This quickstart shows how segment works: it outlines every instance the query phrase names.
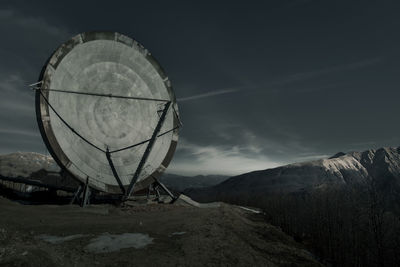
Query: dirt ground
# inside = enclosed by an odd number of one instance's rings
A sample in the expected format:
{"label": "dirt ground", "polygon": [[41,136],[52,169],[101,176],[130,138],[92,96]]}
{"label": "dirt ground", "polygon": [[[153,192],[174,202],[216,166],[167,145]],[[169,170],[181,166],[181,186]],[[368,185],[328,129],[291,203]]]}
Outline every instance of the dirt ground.
{"label": "dirt ground", "polygon": [[[166,266],[321,266],[314,259],[312,255],[278,229],[264,222],[261,214],[255,214],[235,206],[224,204],[217,208],[202,208],[165,204],[151,204],[138,206],[116,207],[109,205],[94,205],[83,208],[76,206],[39,205],[33,206],[22,205],[0,197],[0,266]],[[98,253],[90,252],[86,249],[90,241],[106,233],[115,234],[136,233],[148,235],[151,239],[151,243],[139,248],[131,247],[112,252]],[[62,242],[52,243],[39,238],[43,235],[66,239]]]}

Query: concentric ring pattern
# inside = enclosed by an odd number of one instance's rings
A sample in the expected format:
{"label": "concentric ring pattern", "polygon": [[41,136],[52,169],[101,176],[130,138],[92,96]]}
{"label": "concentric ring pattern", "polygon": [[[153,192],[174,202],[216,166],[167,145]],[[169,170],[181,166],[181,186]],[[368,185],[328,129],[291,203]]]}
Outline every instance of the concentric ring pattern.
{"label": "concentric ring pattern", "polygon": [[[171,101],[171,106],[162,125],[159,136],[155,142],[135,186],[135,191],[143,188],[153,181],[152,176],[158,177],[168,165],[174,152],[178,137],[179,114],[174,94],[170,82],[161,67],[148,51],[136,41],[119,33],[107,32],[81,33],[64,44],[51,56],[40,77],[41,86],[36,95],[37,116],[42,135],[49,150],[59,164],[80,181],[86,181],[88,176],[91,187],[110,193],[119,193],[120,189],[104,153],[107,149],[113,151],[149,140],[160,118],[160,114],[166,102]],[[148,141],[132,148],[113,153],[111,157],[123,185],[128,186],[147,146]]]}

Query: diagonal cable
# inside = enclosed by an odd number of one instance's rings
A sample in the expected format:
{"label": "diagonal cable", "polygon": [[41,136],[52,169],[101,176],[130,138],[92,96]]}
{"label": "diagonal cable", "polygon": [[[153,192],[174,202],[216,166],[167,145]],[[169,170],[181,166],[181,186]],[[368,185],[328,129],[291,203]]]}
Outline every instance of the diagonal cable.
{"label": "diagonal cable", "polygon": [[57,89],[39,89],[37,90],[48,91],[59,92],[64,93],[68,93],[82,95],[98,96],[102,97],[119,98],[128,99],[139,100],[152,101],[165,102],[169,102],[170,100],[161,99],[153,98],[139,97],[127,96],[108,94],[93,93],[87,92],[82,92],[65,90]]}
{"label": "diagonal cable", "polygon": [[106,153],[106,151],[100,148],[89,141],[80,134],[68,124],[54,108],[49,102],[47,98],[44,95],[40,89],[39,91],[40,95],[41,95],[48,105],[61,121],[75,134],[83,140],[88,144],[97,149],[105,153]]}

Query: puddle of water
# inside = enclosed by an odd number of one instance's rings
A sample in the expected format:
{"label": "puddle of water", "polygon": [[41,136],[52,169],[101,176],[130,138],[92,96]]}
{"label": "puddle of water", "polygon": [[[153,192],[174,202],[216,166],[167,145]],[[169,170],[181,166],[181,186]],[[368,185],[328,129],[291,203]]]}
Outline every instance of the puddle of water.
{"label": "puddle of water", "polygon": [[169,235],[170,237],[173,236],[178,235],[182,235],[186,233],[187,232],[182,231],[184,232],[175,232]]}
{"label": "puddle of water", "polygon": [[105,253],[117,251],[121,249],[128,248],[132,247],[138,249],[143,248],[152,243],[153,239],[147,234],[136,233],[132,233],[114,234],[105,233],[90,240],[90,242],[84,249],[85,251],[95,253]]}

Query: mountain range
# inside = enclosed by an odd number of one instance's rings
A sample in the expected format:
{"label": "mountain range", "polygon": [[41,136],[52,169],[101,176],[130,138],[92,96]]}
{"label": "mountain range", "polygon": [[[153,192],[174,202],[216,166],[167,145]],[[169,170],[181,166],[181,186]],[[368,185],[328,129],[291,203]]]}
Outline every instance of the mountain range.
{"label": "mountain range", "polygon": [[232,177],[217,185],[204,188],[196,188],[186,189],[183,193],[198,201],[212,201],[221,200],[227,197],[231,199],[246,196],[257,196],[269,194],[294,193],[326,188],[341,185],[360,185],[373,182],[379,188],[383,190],[400,190],[400,147],[392,147],[388,148],[372,149],[366,151],[345,153],[341,152],[329,158],[287,165],[271,169],[255,171]]}
{"label": "mountain range", "polygon": [[[60,185],[62,184],[74,187],[79,186],[78,182],[67,177],[61,177],[60,172],[61,170],[52,157],[38,153],[32,152],[16,152],[10,154],[0,155],[0,176],[11,178],[22,178],[39,181],[48,184]],[[216,175],[183,176],[169,173],[164,173],[160,180],[169,188],[177,192],[180,192],[188,188],[201,188],[216,185],[229,178],[228,176]]]}
{"label": "mountain range", "polygon": [[[400,190],[400,147],[391,147],[387,148],[373,149],[361,152],[338,153],[330,158],[291,164],[271,169],[255,171],[231,177],[216,175],[200,175],[191,177],[165,173],[160,180],[168,187],[178,192],[182,192],[197,201],[211,201],[220,200],[227,196],[229,197],[252,196],[271,194],[306,192],[311,190],[328,188],[339,185],[357,185],[373,182],[379,188],[383,190]],[[57,180],[57,184],[67,182],[63,179],[58,177],[59,168],[51,157],[31,152],[19,152],[0,156],[0,175],[7,177],[24,177],[30,179],[39,179],[43,182],[49,182]],[[68,182],[72,187],[72,182]]]}

